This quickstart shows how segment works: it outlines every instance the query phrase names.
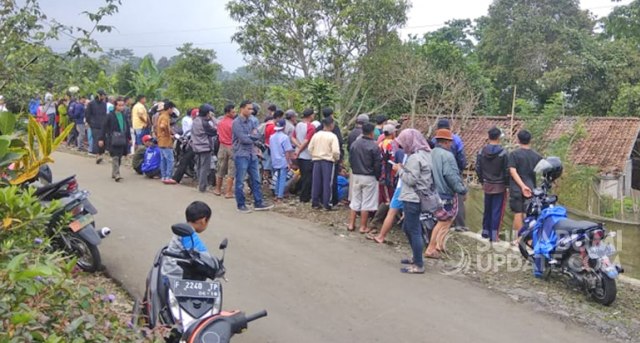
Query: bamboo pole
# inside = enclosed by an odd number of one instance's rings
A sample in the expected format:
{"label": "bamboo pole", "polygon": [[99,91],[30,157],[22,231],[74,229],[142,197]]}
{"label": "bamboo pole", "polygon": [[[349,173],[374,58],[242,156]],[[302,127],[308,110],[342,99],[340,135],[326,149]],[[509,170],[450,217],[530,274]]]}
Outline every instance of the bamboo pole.
{"label": "bamboo pole", "polygon": [[514,130],[514,125],[515,109],[516,101],[517,85],[514,85],[513,97],[512,101],[512,105],[510,126],[510,136],[511,142],[513,142]]}

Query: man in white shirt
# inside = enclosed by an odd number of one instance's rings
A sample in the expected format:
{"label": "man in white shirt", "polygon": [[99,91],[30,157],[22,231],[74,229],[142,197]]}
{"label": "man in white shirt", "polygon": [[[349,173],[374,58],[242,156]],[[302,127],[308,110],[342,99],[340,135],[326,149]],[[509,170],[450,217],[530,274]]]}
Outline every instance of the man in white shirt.
{"label": "man in white shirt", "polygon": [[186,136],[190,134],[193,126],[193,118],[198,115],[198,108],[193,108],[190,113],[187,113],[181,122],[181,126],[183,134],[183,136]]}

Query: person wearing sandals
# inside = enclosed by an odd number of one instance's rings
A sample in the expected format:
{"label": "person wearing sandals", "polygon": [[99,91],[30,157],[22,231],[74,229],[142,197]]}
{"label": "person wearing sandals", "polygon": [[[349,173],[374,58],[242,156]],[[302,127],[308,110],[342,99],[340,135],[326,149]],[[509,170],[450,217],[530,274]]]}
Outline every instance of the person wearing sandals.
{"label": "person wearing sandals", "polygon": [[419,196],[415,189],[430,189],[433,182],[431,170],[432,168],[431,153],[428,143],[422,134],[418,130],[412,129],[404,129],[395,140],[408,156],[404,165],[400,163],[395,164],[394,168],[403,184],[400,192],[399,199],[403,202],[404,212],[404,216],[403,229],[407,237],[412,250],[413,258],[401,260],[401,263],[409,265],[401,269],[402,273],[421,274],[425,271],[422,253],[423,254],[425,243],[422,233],[422,227],[420,221],[421,205]]}
{"label": "person wearing sandals", "polygon": [[447,129],[438,129],[435,133],[436,146],[431,153],[433,166],[432,172],[435,185],[443,204],[442,208],[438,209],[434,214],[438,221],[432,232],[432,238],[425,253],[425,257],[439,259],[440,253],[445,252],[445,241],[450,228],[458,212],[458,199],[457,194],[461,195],[463,200],[467,192],[467,188],[463,184],[455,158],[450,150],[453,143],[453,135],[451,131]]}

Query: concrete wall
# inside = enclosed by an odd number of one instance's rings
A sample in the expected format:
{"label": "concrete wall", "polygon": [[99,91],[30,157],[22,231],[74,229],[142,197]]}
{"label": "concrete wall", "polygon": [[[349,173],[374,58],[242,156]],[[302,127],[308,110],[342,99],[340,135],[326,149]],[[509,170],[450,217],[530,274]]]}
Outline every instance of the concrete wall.
{"label": "concrete wall", "polygon": [[615,199],[621,199],[624,193],[620,186],[623,186],[624,180],[623,175],[617,178],[610,176],[604,176],[600,178],[598,190],[599,194],[609,196]]}

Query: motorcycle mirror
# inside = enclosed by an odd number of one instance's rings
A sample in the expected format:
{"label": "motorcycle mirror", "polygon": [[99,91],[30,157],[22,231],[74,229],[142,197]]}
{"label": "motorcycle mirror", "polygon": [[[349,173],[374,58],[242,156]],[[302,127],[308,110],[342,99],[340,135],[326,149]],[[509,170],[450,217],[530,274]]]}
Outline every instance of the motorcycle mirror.
{"label": "motorcycle mirror", "polygon": [[175,224],[171,226],[172,232],[176,235],[182,237],[184,237],[191,236],[194,232],[193,228],[188,224],[184,223],[178,223],[180,224]]}
{"label": "motorcycle mirror", "polygon": [[223,250],[227,248],[228,244],[228,239],[226,238],[220,243],[219,248],[221,250]]}

